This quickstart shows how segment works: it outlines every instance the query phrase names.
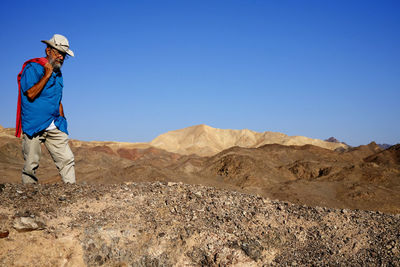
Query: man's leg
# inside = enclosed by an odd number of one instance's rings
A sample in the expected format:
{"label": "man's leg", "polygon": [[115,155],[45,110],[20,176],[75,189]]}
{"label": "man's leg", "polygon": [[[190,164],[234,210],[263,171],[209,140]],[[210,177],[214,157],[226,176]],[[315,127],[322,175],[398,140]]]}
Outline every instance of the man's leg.
{"label": "man's leg", "polygon": [[37,177],[35,176],[36,170],[39,166],[39,162],[41,157],[41,147],[42,137],[39,135],[31,138],[25,134],[23,134],[22,145],[22,150],[25,162],[22,172],[22,183],[25,184],[37,183],[38,181]]}
{"label": "man's leg", "polygon": [[46,137],[45,144],[57,167],[62,178],[65,183],[75,183],[76,181],[75,177],[74,162],[74,156],[68,144],[68,135],[65,133],[57,129],[53,129],[55,130],[46,131]]}

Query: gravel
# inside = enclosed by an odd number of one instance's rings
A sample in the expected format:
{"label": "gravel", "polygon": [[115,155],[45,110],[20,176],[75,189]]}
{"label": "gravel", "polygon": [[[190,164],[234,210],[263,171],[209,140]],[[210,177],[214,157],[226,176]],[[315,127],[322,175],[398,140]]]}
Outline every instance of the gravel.
{"label": "gravel", "polygon": [[[49,266],[49,256],[55,264],[61,262],[85,266],[221,266],[240,264],[247,266],[317,265],[352,266],[400,266],[400,216],[368,211],[305,206],[267,199],[251,195],[209,187],[176,183],[153,182],[149,183],[130,183],[111,185],[66,185],[62,184],[26,186],[15,184],[0,185],[0,233],[7,233],[0,241],[0,265],[7,266],[19,255],[24,253],[32,244],[22,242],[35,232],[35,240],[57,243],[60,238],[70,237],[74,244],[79,244],[79,248],[56,257],[48,251],[44,252],[43,259],[36,255],[35,264]],[[12,227],[17,221],[28,220],[42,223],[40,227],[19,232]],[[14,252],[6,248],[18,242],[22,243]],[[27,255],[26,264],[33,264]]]}

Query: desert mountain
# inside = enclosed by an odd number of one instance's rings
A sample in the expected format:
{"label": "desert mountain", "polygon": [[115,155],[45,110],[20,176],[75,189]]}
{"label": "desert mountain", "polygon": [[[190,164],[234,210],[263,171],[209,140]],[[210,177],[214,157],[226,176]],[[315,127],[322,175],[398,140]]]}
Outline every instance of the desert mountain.
{"label": "desert mountain", "polygon": [[372,155],[366,158],[365,159],[364,161],[368,162],[372,162],[381,165],[391,166],[396,165],[400,165],[400,144],[396,144],[398,145],[391,146],[387,149],[380,152]]}
{"label": "desert mountain", "polygon": [[[312,145],[296,146],[290,145],[268,144],[253,148],[231,147],[209,157],[202,157],[195,155],[184,155],[170,152],[144,144],[128,144],[112,142],[87,142],[72,140],[71,145],[75,158],[77,178],[79,183],[104,184],[127,182],[162,181],[167,182],[182,182],[188,184],[199,184],[258,195],[269,198],[289,201],[293,203],[315,206],[372,210],[395,213],[400,213],[400,166],[398,145],[384,151],[375,143],[344,150],[332,150]],[[12,136],[13,129],[3,129],[2,132],[8,134],[0,135],[0,183],[19,183],[23,164],[21,149],[21,140]],[[57,170],[46,149],[43,149],[43,156],[37,173],[41,183],[53,183],[60,180]]]}
{"label": "desert mountain", "polygon": [[0,125],[0,137],[13,137],[15,132],[15,129],[13,128],[5,128]]}
{"label": "desert mountain", "polygon": [[341,142],[334,137],[330,137],[330,138],[324,140],[324,141],[336,143],[340,143]]}
{"label": "desert mountain", "polygon": [[384,143],[385,144],[379,144],[377,145],[383,149],[387,149],[391,147],[392,145]]}
{"label": "desert mountain", "polygon": [[173,131],[168,132],[159,136],[149,143],[153,146],[168,151],[185,155],[194,154],[202,156],[210,156],[229,148],[236,146],[248,148],[255,148],[266,144],[297,145],[299,146],[309,144],[332,150],[339,148],[347,148],[347,145],[340,143],[336,143],[300,136],[288,136],[284,134],[275,132],[266,132],[260,133],[246,129],[240,130],[218,129],[203,124]]}

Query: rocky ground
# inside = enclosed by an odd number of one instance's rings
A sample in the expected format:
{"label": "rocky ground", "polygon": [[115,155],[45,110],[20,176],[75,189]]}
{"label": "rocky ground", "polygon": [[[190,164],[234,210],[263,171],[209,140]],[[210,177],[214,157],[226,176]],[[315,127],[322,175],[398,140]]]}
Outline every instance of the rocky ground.
{"label": "rocky ground", "polygon": [[256,196],[202,186],[177,183],[146,182],[142,183],[69,185],[60,184],[25,186],[17,184],[0,184],[0,266],[228,266],[283,266],[287,265],[378,266],[400,266],[400,216],[368,211],[311,207],[270,200]]}

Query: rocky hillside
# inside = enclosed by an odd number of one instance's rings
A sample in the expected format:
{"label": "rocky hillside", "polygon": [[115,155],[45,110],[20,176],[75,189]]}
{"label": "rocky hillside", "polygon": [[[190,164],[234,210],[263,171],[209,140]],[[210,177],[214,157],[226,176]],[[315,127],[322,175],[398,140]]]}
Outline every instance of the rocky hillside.
{"label": "rocky hillside", "polygon": [[116,185],[48,185],[24,186],[17,184],[0,185],[0,266],[264,266],[305,266],[400,266],[400,216],[383,214],[378,212],[356,211],[295,205],[240,193],[201,186],[157,182],[153,183],[131,183]]}
{"label": "rocky hillside", "polygon": [[[376,143],[352,148],[342,151],[326,149],[312,145],[298,146],[289,146],[274,144],[269,144],[254,148],[232,147],[210,157],[202,157],[195,155],[183,155],[152,147],[132,146],[114,142],[97,143],[72,140],[71,147],[75,156],[77,179],[78,183],[108,184],[113,183],[154,181],[181,182],[188,184],[199,184],[277,199],[303,205],[370,210],[396,214],[400,212],[400,152],[396,146],[384,151]],[[11,133],[0,136],[0,183],[20,183],[23,160],[21,150],[21,140],[12,136],[12,129],[3,129]],[[60,181],[58,172],[47,150],[43,147],[43,154],[37,174],[41,183],[45,184]]]}
{"label": "rocky hillside", "polygon": [[202,156],[210,156],[229,148],[236,146],[247,148],[253,148],[268,144],[295,145],[299,146],[309,144],[332,150],[340,148],[347,148],[347,144],[330,142],[301,136],[288,136],[282,133],[270,132],[266,132],[260,133],[246,129],[242,130],[219,129],[204,125],[199,125],[168,132],[159,136],[149,143],[153,146],[168,151],[185,155],[194,154]]}

